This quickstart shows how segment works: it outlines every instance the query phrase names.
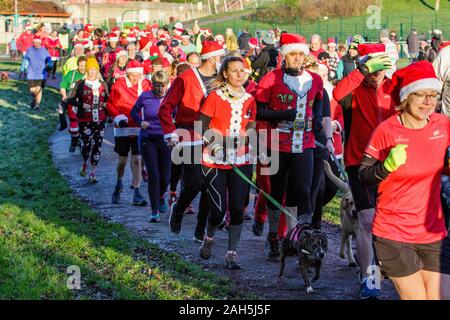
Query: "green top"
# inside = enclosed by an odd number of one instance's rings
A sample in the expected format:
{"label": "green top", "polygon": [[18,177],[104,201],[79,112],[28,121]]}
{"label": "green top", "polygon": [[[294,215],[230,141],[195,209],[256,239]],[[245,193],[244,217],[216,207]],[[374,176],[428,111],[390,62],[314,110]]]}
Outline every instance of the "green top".
{"label": "green top", "polygon": [[78,57],[74,56],[73,56],[69,58],[63,66],[62,71],[63,76],[67,75],[69,71],[76,70],[77,70],[78,66],[77,64],[78,60]]}
{"label": "green top", "polygon": [[179,45],[181,49],[182,49],[185,54],[188,54],[192,52],[197,52],[197,46],[190,42],[189,44],[185,46],[181,44]]}
{"label": "green top", "polygon": [[84,75],[82,74],[77,70],[71,70],[73,71],[69,71],[62,79],[60,83],[60,88],[63,88],[67,90],[70,90],[74,88],[76,82],[84,78]]}

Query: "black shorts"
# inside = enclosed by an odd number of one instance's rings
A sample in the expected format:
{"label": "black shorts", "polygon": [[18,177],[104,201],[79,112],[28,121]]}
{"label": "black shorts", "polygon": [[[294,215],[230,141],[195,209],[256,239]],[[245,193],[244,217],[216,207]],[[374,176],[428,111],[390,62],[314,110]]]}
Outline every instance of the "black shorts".
{"label": "black shorts", "polygon": [[115,137],[115,142],[114,151],[120,156],[124,157],[128,156],[130,149],[132,155],[140,155],[140,152],[138,144],[138,137],[136,136],[134,137]]}
{"label": "black shorts", "polygon": [[350,186],[356,209],[358,211],[375,208],[377,193],[377,188],[373,187],[367,188],[362,185],[359,178],[358,173],[359,166],[351,166],[346,168],[348,176]]}
{"label": "black shorts", "polygon": [[382,274],[388,277],[403,277],[411,275],[421,270],[450,274],[450,238],[448,237],[440,241],[428,244],[415,244],[399,242],[373,236],[373,240],[375,252]]}
{"label": "black shorts", "polygon": [[28,85],[30,89],[38,86],[42,88],[42,89],[45,88],[46,81],[43,79],[39,79],[41,80],[27,80]]}

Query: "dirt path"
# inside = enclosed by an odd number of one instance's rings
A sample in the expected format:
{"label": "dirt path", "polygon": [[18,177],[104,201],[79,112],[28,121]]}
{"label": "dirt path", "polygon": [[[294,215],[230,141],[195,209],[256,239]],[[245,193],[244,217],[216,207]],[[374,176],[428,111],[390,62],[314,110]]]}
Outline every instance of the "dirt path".
{"label": "dirt path", "polygon": [[[207,261],[201,259],[198,255],[199,244],[192,242],[193,234],[196,222],[196,217],[191,215],[184,218],[182,231],[178,236],[171,233],[168,226],[168,214],[163,214],[160,224],[152,224],[146,221],[150,208],[135,207],[131,205],[132,191],[126,187],[122,195],[122,205],[111,205],[111,195],[115,182],[115,175],[116,155],[113,151],[113,144],[112,127],[108,126],[106,131],[102,155],[97,172],[99,183],[94,185],[89,184],[88,180],[79,176],[79,170],[81,166],[81,158],[78,152],[72,154],[68,152],[70,138],[67,132],[56,132],[50,139],[50,147],[52,151],[55,165],[71,186],[77,195],[87,202],[108,220],[123,224],[132,231],[150,241],[159,244],[162,248],[179,253],[182,257],[218,274],[230,277],[238,287],[242,288],[262,299],[358,299],[358,290],[359,286],[356,268],[347,267],[347,261],[339,258],[338,253],[340,241],[340,230],[338,226],[325,224],[323,228],[328,237],[329,245],[329,253],[322,267],[321,279],[314,284],[317,294],[307,296],[304,289],[304,285],[296,268],[295,258],[291,258],[287,260],[285,276],[282,280],[278,278],[279,264],[266,261],[264,240],[267,230],[266,224],[264,237],[255,237],[251,231],[251,221],[246,221],[242,238],[238,248],[239,255],[243,269],[236,271],[229,271],[223,268],[227,242],[227,233],[219,231],[216,238],[212,257]],[[397,299],[397,295],[389,281],[383,281],[382,286],[382,299]],[[130,171],[128,166],[123,184],[128,187],[131,182]],[[140,189],[147,199],[145,183]],[[253,197],[249,203],[253,204]],[[198,206],[195,200],[194,207]]]}

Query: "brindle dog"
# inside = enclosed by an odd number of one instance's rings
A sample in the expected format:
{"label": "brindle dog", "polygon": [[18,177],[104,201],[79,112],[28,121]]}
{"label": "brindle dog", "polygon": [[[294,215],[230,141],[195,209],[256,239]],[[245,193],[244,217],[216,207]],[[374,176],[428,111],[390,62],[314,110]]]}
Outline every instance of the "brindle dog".
{"label": "brindle dog", "polygon": [[279,277],[282,277],[284,273],[285,261],[286,257],[295,255],[298,257],[300,273],[304,281],[307,294],[313,294],[314,290],[311,285],[311,281],[309,277],[308,268],[315,267],[315,274],[312,283],[319,279],[322,260],[326,257],[328,247],[326,235],[322,232],[314,229],[308,224],[297,224],[294,228],[289,231],[282,243],[280,255],[281,264]]}

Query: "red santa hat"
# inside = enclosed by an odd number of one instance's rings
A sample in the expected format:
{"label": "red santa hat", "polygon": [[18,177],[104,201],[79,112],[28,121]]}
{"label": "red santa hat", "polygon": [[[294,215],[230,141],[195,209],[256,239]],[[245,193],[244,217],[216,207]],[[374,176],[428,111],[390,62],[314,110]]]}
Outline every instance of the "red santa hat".
{"label": "red santa hat", "polygon": [[117,37],[120,33],[120,28],[119,27],[115,27],[110,31],[113,33],[117,34]]}
{"label": "red santa hat", "polygon": [[177,29],[183,29],[183,24],[180,22],[178,22],[174,24],[174,27]]}
{"label": "red santa hat", "polygon": [[330,46],[335,46],[336,48],[337,44],[334,38],[328,38],[328,42],[327,45]]}
{"label": "red santa hat", "polygon": [[87,40],[85,40],[82,42],[83,48],[88,49],[92,47],[92,42]]}
{"label": "red santa hat", "polygon": [[36,35],[34,35],[33,40],[34,41],[42,42],[42,38],[40,36]]}
{"label": "red santa hat", "polygon": [[108,34],[108,41],[113,42],[118,42],[119,40],[119,38],[117,34],[112,32],[113,33]]}
{"label": "red santa hat", "polygon": [[144,69],[142,63],[136,60],[130,60],[127,65],[127,67],[126,72],[129,73],[136,72],[134,73],[139,73],[143,74]]}
{"label": "red santa hat", "polygon": [[367,55],[369,54],[382,53],[386,52],[385,45],[383,44],[358,44],[357,51],[358,49],[358,54],[362,57]]}
{"label": "red santa hat", "polygon": [[224,49],[222,45],[215,41],[204,41],[203,44],[201,52],[201,59],[204,60],[217,56],[221,56],[226,54]]}
{"label": "red santa hat", "polygon": [[25,30],[32,30],[33,28],[31,24],[27,24],[25,27]]}
{"label": "red santa hat", "polygon": [[154,30],[159,29],[159,24],[156,23],[152,25],[151,30]]}
{"label": "red santa hat", "polygon": [[258,46],[258,42],[257,38],[250,38],[249,41],[249,46],[252,48],[256,48]]}
{"label": "red santa hat", "polygon": [[152,43],[148,37],[141,37],[139,41],[140,51],[144,50],[150,44],[151,45]]}
{"label": "red santa hat", "polygon": [[92,24],[89,23],[85,25],[84,30],[84,31],[89,32],[94,28]]}
{"label": "red santa hat", "polygon": [[136,34],[134,32],[130,32],[127,36],[126,40],[129,42],[135,42],[137,41]]}
{"label": "red santa hat", "polygon": [[310,54],[309,53],[309,48],[304,37],[296,34],[283,33],[281,36],[280,41],[280,47],[281,47],[280,51],[282,55],[286,55],[290,53],[295,51],[298,52],[298,51],[302,52],[306,55]]}
{"label": "red santa hat", "polygon": [[127,51],[122,48],[117,48],[115,51],[116,55],[116,59],[117,61],[119,57],[123,56],[127,56]]}
{"label": "red santa hat", "polygon": [[184,30],[181,28],[176,28],[173,30],[173,34],[177,36],[181,36]]}
{"label": "red santa hat", "polygon": [[397,70],[392,77],[390,90],[391,96],[396,104],[399,105],[406,100],[409,95],[410,94],[417,91],[427,89],[433,89],[441,93],[442,87],[435,73],[433,66],[430,62],[424,60],[408,65],[407,67]]}
{"label": "red santa hat", "polygon": [[79,47],[84,48],[83,45],[83,43],[78,41],[74,43],[74,48]]}
{"label": "red santa hat", "polygon": [[150,52],[150,56],[160,56],[160,52],[159,47],[155,45],[156,46],[151,46],[149,52]]}

